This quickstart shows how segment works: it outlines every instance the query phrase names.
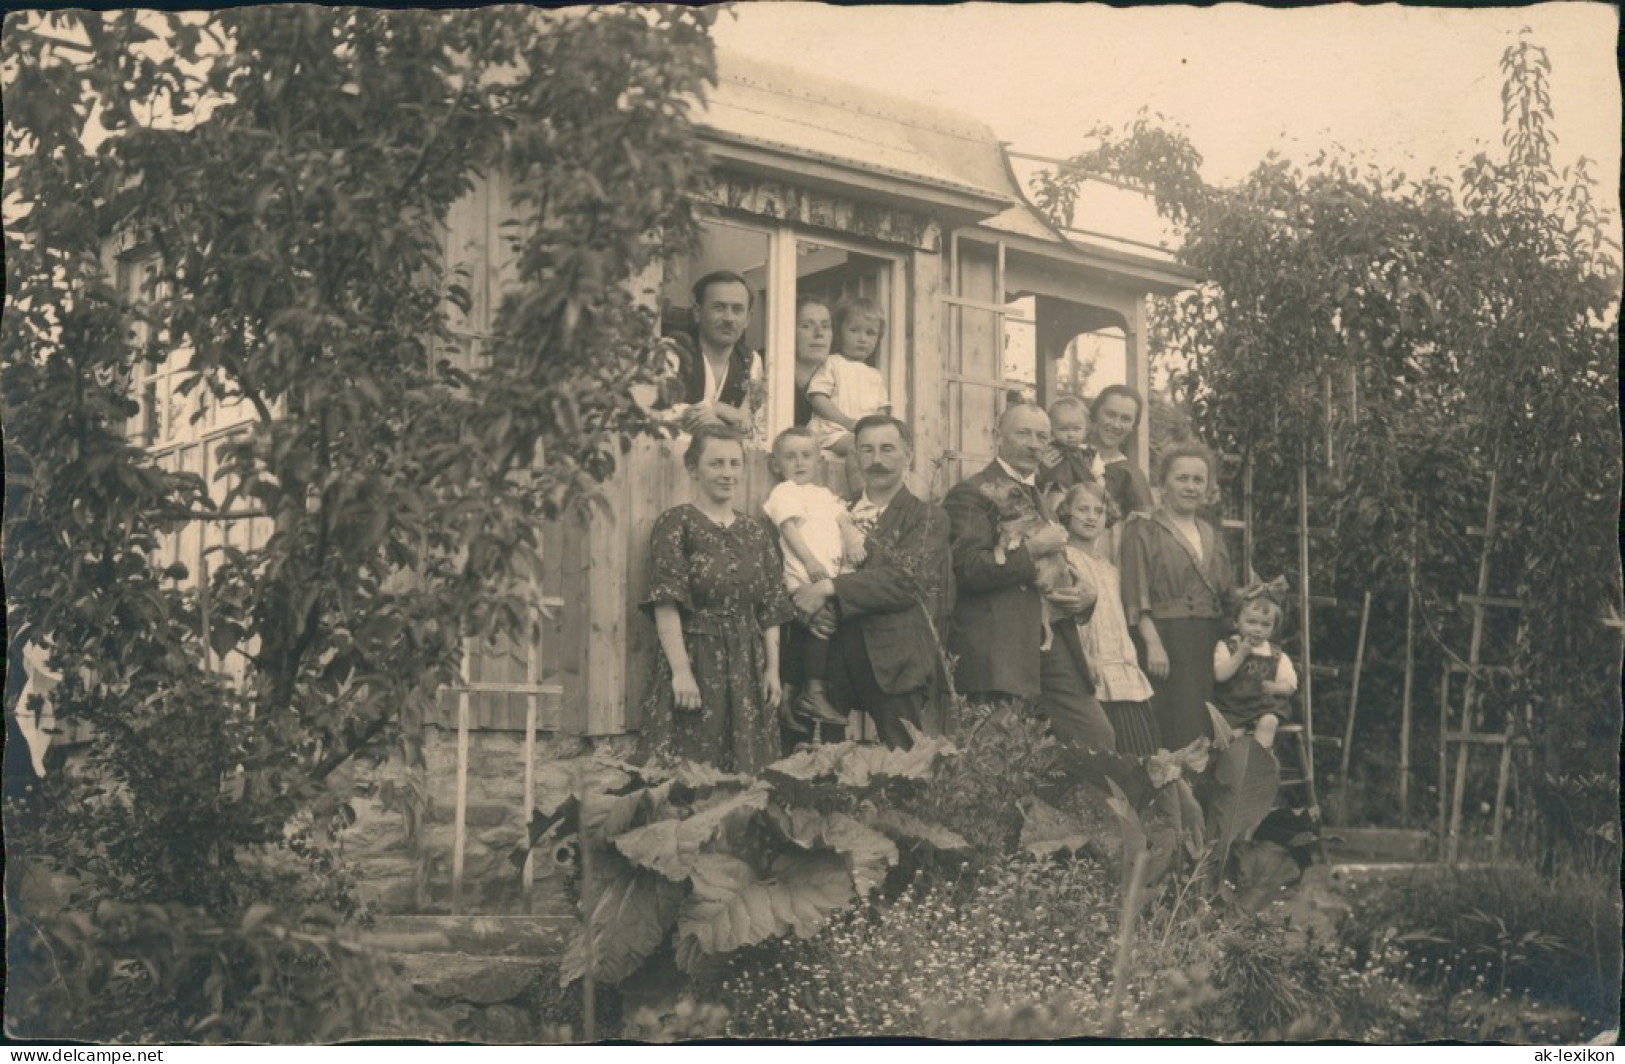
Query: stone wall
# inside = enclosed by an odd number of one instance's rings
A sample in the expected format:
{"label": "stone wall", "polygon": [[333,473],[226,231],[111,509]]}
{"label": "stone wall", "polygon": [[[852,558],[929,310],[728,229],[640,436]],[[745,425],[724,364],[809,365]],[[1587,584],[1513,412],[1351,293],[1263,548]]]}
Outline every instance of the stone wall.
{"label": "stone wall", "polygon": [[[356,822],[340,837],[341,854],[357,875],[357,896],[379,913],[449,913],[451,906],[451,878],[455,831],[457,737],[455,729],[431,726],[425,728],[425,766],[415,776],[397,761],[357,775]],[[534,884],[528,898],[523,890],[521,873],[509,857],[525,838],[523,735],[516,731],[470,731],[462,912],[482,914],[560,913],[567,909],[558,868],[539,849],[535,855]],[[535,748],[535,805],[550,811],[571,792],[572,760],[599,749],[616,757],[630,753],[631,737],[586,740],[578,737],[538,735]],[[408,838],[406,819],[400,811],[386,810],[377,792],[389,780],[399,789],[421,786],[427,802],[415,838]]]}

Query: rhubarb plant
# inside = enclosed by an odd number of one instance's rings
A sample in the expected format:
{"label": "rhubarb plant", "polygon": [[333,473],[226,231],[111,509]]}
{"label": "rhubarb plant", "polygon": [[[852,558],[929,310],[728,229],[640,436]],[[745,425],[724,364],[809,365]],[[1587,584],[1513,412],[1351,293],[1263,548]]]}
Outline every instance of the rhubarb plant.
{"label": "rhubarb plant", "polygon": [[948,740],[916,734],[911,749],[899,750],[847,742],[810,748],[780,760],[754,776],[729,774],[686,761],[636,766],[599,757],[584,763],[575,793],[550,811],[535,811],[527,843],[514,856],[520,864],[527,852],[574,836],[582,854],[573,873],[582,924],[561,965],[560,982],[567,985],[589,974],[599,983],[620,983],[667,945],[680,968],[692,972],[703,959],[790,934],[807,939],[823,928],[834,914],[873,895],[909,852],[965,853],[965,840],[945,827],[892,809],[887,794],[928,781],[955,749]]}

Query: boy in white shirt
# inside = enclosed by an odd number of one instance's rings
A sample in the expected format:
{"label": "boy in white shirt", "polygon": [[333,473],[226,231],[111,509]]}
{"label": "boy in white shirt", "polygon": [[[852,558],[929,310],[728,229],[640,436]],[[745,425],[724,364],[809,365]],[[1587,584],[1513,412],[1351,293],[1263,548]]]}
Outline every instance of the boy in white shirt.
{"label": "boy in white shirt", "polygon": [[[828,489],[812,481],[820,462],[820,449],[811,429],[795,426],[780,433],[775,440],[772,455],[774,467],[783,480],[771,491],[763,510],[779,530],[783,549],[786,585],[789,591],[851,571],[865,556],[863,537],[842,501]],[[847,720],[828,700],[824,680],[829,656],[829,637],[821,638],[808,630],[801,664],[805,690],[796,707],[818,723],[841,724]]]}

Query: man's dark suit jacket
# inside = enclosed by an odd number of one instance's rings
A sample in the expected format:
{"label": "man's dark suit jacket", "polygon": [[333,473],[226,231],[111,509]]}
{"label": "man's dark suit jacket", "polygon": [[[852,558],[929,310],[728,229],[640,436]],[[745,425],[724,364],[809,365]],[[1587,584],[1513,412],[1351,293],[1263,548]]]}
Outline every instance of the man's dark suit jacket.
{"label": "man's dark suit jacket", "polygon": [[[1002,565],[994,558],[999,525],[996,505],[980,489],[988,481],[1015,482],[996,460],[982,471],[963,480],[951,490],[943,503],[950,520],[953,570],[957,583],[957,596],[947,647],[956,658],[956,687],[963,693],[1037,697],[1040,692],[1042,629],[1042,609],[1034,562],[1025,545],[1008,552]],[[1092,612],[1092,608],[1077,616],[1084,621]]]}
{"label": "man's dark suit jacket", "polygon": [[888,694],[903,694],[931,687],[940,673],[942,657],[932,628],[940,626],[951,607],[953,591],[948,519],[940,508],[914,497],[905,486],[897,493],[866,540],[867,557],[856,571],[833,578],[841,625],[859,625],[879,688]]}

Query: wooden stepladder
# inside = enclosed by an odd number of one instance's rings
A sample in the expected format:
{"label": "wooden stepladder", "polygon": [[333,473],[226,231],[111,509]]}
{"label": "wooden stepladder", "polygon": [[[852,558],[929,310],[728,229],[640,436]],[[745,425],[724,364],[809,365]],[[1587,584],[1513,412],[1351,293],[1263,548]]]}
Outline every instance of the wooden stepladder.
{"label": "wooden stepladder", "polygon": [[1297,582],[1301,659],[1299,696],[1303,712],[1302,721],[1283,725],[1281,731],[1295,738],[1301,764],[1298,776],[1283,778],[1282,786],[1302,786],[1312,816],[1318,822],[1321,816],[1314,759],[1316,741],[1338,744],[1340,740],[1336,736],[1316,737],[1313,702],[1316,678],[1337,678],[1341,672],[1337,666],[1317,663],[1314,653],[1314,609],[1338,606],[1336,597],[1315,594],[1311,565],[1311,543],[1315,538],[1332,535],[1331,528],[1310,525],[1309,465],[1308,456],[1300,457],[1298,473],[1298,500],[1296,529],[1298,578]]}
{"label": "wooden stepladder", "polygon": [[[1316,741],[1313,713],[1313,678],[1338,676],[1338,668],[1315,663],[1312,644],[1313,630],[1312,608],[1335,606],[1337,599],[1312,593],[1310,567],[1312,539],[1329,535],[1330,529],[1311,525],[1308,489],[1308,460],[1306,454],[1299,462],[1297,519],[1293,525],[1261,525],[1265,528],[1292,532],[1296,536],[1301,649],[1300,697],[1303,708],[1303,719],[1282,724],[1278,732],[1292,744],[1297,763],[1295,772],[1282,775],[1282,788],[1301,788],[1309,815],[1318,823],[1321,817],[1313,753]],[[1222,529],[1240,533],[1242,544],[1240,580],[1243,585],[1258,578],[1253,565],[1259,523],[1254,516],[1254,464],[1251,446],[1241,455],[1225,454],[1225,461],[1241,465],[1242,487],[1240,517],[1221,521]],[[1322,737],[1322,741],[1339,742],[1335,737]]]}
{"label": "wooden stepladder", "polygon": [[[1443,859],[1448,863],[1457,862],[1470,749],[1475,746],[1499,747],[1500,753],[1491,838],[1493,859],[1499,856],[1513,748],[1522,738],[1520,733],[1521,717],[1516,708],[1508,708],[1503,728],[1498,731],[1478,730],[1483,720],[1483,681],[1490,677],[1512,675],[1513,666],[1483,663],[1482,658],[1487,610],[1494,609],[1523,610],[1521,600],[1490,595],[1490,567],[1496,532],[1497,476],[1491,471],[1484,527],[1467,529],[1469,534],[1481,537],[1483,543],[1475,592],[1458,596],[1458,601],[1472,610],[1472,624],[1467,660],[1448,662],[1441,677],[1440,710],[1440,744],[1439,829]],[[1452,680],[1462,675],[1462,707],[1457,727],[1451,728]],[[1454,777],[1450,775],[1449,747],[1455,744]]]}

